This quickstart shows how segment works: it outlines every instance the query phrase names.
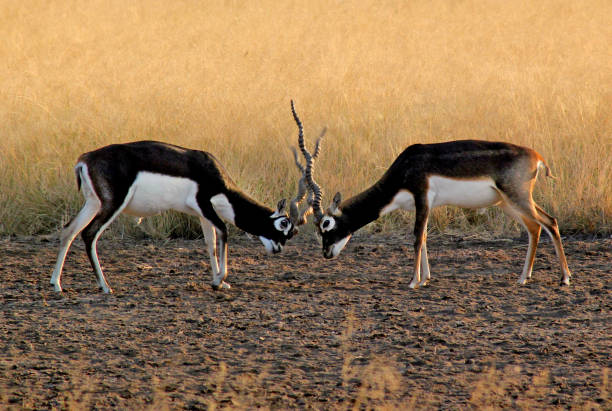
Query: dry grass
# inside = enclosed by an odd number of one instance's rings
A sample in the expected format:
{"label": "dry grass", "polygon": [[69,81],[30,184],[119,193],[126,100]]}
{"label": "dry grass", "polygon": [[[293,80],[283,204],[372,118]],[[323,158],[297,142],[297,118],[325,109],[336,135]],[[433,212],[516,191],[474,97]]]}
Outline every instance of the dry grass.
{"label": "dry grass", "polygon": [[[161,140],[216,153],[242,188],[269,205],[293,192],[296,176],[287,147],[294,144],[296,130],[289,112],[289,98],[294,98],[311,139],[324,125],[329,129],[317,176],[329,195],[340,189],[346,198],[374,182],[403,148],[412,143],[471,138],[509,141],[533,147],[546,157],[558,180],[538,182],[537,200],[558,219],[564,232],[610,233],[612,229],[612,163],[608,158],[612,148],[612,59],[610,52],[612,2],[604,0],[585,2],[562,1],[366,2],[221,2],[79,1],[47,2],[28,0],[18,2],[4,1],[0,11],[0,120],[0,235],[53,232],[78,210],[81,200],[76,192],[72,168],[78,154],[109,143],[146,139]],[[516,230],[494,211],[482,217],[460,210],[440,210],[433,221],[435,228],[497,227],[501,231]],[[154,231],[160,235],[193,233],[184,219],[172,216],[155,223]],[[115,232],[133,234],[139,232],[131,223],[115,225]],[[399,214],[378,224],[383,230],[408,217]]]}
{"label": "dry grass", "polygon": [[[417,390],[407,398],[402,396],[402,388],[411,383],[402,376],[400,364],[393,359],[380,356],[369,358],[362,358],[354,356],[351,340],[359,326],[353,312],[348,312],[339,341],[343,362],[340,373],[343,387],[346,391],[345,407],[337,409],[358,410],[434,409],[440,408],[444,400],[439,394]],[[502,370],[489,366],[473,377],[458,375],[458,379],[468,378],[473,380],[468,404],[474,409],[483,410],[514,409],[523,410],[546,409],[558,409],[544,401],[564,386],[563,377],[553,378],[545,368],[531,378],[518,366],[508,366]],[[254,394],[261,387],[265,387],[268,376],[266,372],[256,375],[245,373],[231,378],[226,364],[222,362],[218,369],[205,384],[211,387],[209,397],[206,402],[209,410],[224,408],[221,404],[231,404],[228,409],[271,409],[265,398]],[[571,408],[578,410],[607,410],[611,403],[609,396],[610,383],[608,369],[603,367],[599,390],[599,395],[595,398],[580,394],[574,396]],[[165,404],[165,393],[155,395],[151,405],[152,409],[158,409]]]}
{"label": "dry grass", "polygon": [[[343,384],[350,407],[346,408],[354,411],[362,409],[392,410],[402,408],[403,403],[399,394],[404,381],[396,362],[392,359],[376,356],[364,366],[360,367],[354,364],[356,358],[352,351],[351,339],[357,327],[357,321],[353,313],[349,311],[340,338],[340,349],[342,353],[343,361],[341,372]],[[356,394],[353,390],[353,386],[357,386]],[[414,407],[413,401],[410,408]]]}

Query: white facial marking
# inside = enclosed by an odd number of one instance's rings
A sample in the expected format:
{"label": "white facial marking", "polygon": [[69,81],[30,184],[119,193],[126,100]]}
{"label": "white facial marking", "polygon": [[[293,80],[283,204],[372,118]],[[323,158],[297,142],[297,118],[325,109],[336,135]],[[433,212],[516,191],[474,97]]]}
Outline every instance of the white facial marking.
{"label": "white facial marking", "polygon": [[326,232],[331,230],[335,228],[336,223],[334,218],[330,216],[324,216],[321,221],[320,226],[322,232]]}
{"label": "white facial marking", "polygon": [[292,225],[287,217],[282,217],[280,218],[279,218],[274,221],[274,225],[277,230],[283,232],[287,236],[289,232],[292,226]]}
{"label": "white facial marking", "polygon": [[224,194],[218,194],[212,197],[211,197],[210,201],[216,213],[222,218],[230,223],[235,224],[235,214],[232,205]]}
{"label": "white facial marking", "polygon": [[384,215],[397,209],[409,210],[414,210],[415,208],[414,198],[411,192],[404,190],[400,190],[394,197],[392,201],[380,211],[380,216]]}
{"label": "white facial marking", "polygon": [[428,196],[431,200],[430,207],[434,207],[446,205],[451,205],[469,208],[479,208],[486,207],[497,204],[501,200],[493,180],[489,178],[467,180],[436,176],[429,176],[429,191]]}
{"label": "white facial marking", "polygon": [[348,235],[348,236],[342,239],[335,243],[332,247],[332,253],[333,257],[334,257],[338,256],[343,249],[351,238],[351,235]]}
{"label": "white facial marking", "polygon": [[264,246],[267,253],[270,254],[277,253],[281,251],[282,249],[282,245],[274,241],[264,237],[263,236],[259,236],[260,241],[262,242]]}
{"label": "white facial marking", "polygon": [[176,177],[147,172],[139,172],[132,186],[133,194],[123,213],[141,217],[155,215],[170,209],[193,215],[194,211],[187,204],[194,198],[197,191],[197,184],[188,178]]}

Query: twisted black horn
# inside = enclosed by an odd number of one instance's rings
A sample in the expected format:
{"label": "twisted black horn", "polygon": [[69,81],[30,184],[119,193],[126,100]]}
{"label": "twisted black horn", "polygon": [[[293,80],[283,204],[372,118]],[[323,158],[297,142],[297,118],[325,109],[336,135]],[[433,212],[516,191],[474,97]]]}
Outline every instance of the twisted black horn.
{"label": "twisted black horn", "polygon": [[[312,204],[313,213],[315,218],[315,224],[317,224],[321,221],[323,214],[321,207],[322,192],[320,186],[315,181],[313,177],[314,167],[314,158],[309,151],[305,147],[302,124],[296,112],[293,100],[291,100],[291,110],[295,121],[298,127],[298,145],[306,161],[306,164],[304,176],[308,187],[313,195]],[[318,156],[320,149],[320,143],[326,129],[324,129],[315,146],[315,156]]]}

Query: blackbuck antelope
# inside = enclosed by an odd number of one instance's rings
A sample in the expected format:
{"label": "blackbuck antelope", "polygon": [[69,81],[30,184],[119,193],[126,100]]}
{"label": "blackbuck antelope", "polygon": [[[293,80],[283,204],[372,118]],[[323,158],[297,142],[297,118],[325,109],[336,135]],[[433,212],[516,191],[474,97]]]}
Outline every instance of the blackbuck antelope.
{"label": "blackbuck antelope", "polygon": [[430,278],[426,244],[427,224],[430,212],[434,207],[452,205],[467,208],[481,208],[495,205],[501,207],[504,212],[515,219],[526,228],[529,236],[529,245],[523,271],[517,283],[524,284],[531,276],[536,250],[542,226],[553,241],[563,275],[561,283],[569,285],[571,274],[567,264],[556,220],[533,201],[532,192],[539,168],[544,168],[547,177],[552,177],[551,171],[540,154],[531,149],[507,143],[471,140],[457,141],[435,144],[414,144],[405,149],[376,184],[342,203],[340,192],[334,196],[332,204],[324,214],[321,208],[322,191],[313,176],[312,155],[304,146],[302,125],[292,105],[293,114],[299,130],[300,148],[306,161],[305,180],[314,197],[312,204],[315,224],[322,239],[323,255],[327,258],[336,257],[345,246],[355,231],[381,216],[397,209],[415,211],[414,235],[415,265],[410,288],[425,285]]}
{"label": "blackbuck antelope", "polygon": [[81,155],[75,167],[77,184],[85,199],[85,204],[76,217],[65,226],[60,235],[60,248],[56,264],[50,281],[56,291],[62,291],[60,279],[67,252],[76,235],[81,231],[90,263],[97,276],[97,282],[105,293],[112,292],[104,276],[98,260],[96,245],[101,234],[120,213],[141,217],[152,216],[171,209],[198,217],[200,221],[208,249],[212,274],[212,288],[231,288],[226,281],[228,245],[226,221],[249,233],[258,236],[268,253],[280,252],[285,242],[297,232],[297,226],[309,209],[299,210],[299,202],[304,198],[299,196],[290,203],[291,217],[286,214],[286,200],[281,200],[275,210],[260,204],[239,189],[221,164],[212,154],[155,141],[142,141],[130,143],[110,145]]}

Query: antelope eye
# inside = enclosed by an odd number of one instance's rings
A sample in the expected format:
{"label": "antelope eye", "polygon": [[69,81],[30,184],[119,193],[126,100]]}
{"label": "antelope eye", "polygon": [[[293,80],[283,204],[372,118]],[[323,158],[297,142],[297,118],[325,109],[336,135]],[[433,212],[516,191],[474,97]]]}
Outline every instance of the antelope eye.
{"label": "antelope eye", "polygon": [[287,230],[291,223],[290,222],[288,218],[280,218],[276,220],[275,219],[274,224],[275,228],[279,231],[283,231]]}
{"label": "antelope eye", "polygon": [[320,229],[324,232],[330,231],[334,229],[336,225],[336,223],[333,217],[325,216],[327,217],[324,217],[320,224]]}

